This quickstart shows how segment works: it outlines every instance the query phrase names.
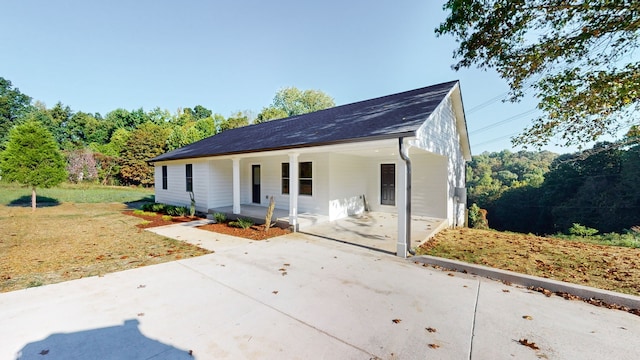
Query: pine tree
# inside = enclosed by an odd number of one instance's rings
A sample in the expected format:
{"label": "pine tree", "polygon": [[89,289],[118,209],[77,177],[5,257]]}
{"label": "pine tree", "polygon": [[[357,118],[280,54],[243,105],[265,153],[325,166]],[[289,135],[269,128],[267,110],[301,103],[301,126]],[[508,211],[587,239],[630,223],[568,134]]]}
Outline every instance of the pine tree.
{"label": "pine tree", "polygon": [[51,133],[38,121],[29,120],[24,123],[15,127],[10,131],[5,150],[0,153],[0,176],[6,181],[19,183],[32,188],[32,210],[36,210],[36,187],[48,188],[58,185],[66,179],[67,175],[65,168],[66,164],[63,156]]}

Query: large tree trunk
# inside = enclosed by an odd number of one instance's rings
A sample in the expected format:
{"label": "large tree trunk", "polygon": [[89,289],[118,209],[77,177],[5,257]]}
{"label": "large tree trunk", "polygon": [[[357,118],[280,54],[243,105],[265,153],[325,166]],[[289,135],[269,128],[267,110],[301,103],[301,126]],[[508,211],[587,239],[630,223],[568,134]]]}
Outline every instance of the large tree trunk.
{"label": "large tree trunk", "polygon": [[32,206],[32,211],[35,211],[36,209],[36,186],[32,187],[32,202],[31,200]]}

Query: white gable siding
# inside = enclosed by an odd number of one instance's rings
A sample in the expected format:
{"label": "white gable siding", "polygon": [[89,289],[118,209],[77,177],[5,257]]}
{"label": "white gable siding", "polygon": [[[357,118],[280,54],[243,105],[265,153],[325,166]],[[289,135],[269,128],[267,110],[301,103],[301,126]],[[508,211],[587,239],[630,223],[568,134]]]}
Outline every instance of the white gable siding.
{"label": "white gable siding", "polygon": [[418,129],[416,139],[411,145],[429,152],[442,155],[447,158],[447,187],[443,190],[447,197],[445,217],[449,220],[449,225],[462,225],[464,222],[464,209],[467,204],[459,204],[455,197],[455,188],[466,186],[464,177],[465,175],[465,161],[461,146],[460,135],[457,124],[452,101],[448,95],[422,126]]}

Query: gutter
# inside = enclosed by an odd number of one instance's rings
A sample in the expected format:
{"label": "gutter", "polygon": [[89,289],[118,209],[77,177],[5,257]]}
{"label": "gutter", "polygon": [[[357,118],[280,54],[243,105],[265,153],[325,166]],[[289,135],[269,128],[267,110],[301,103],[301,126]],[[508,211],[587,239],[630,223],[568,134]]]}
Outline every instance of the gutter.
{"label": "gutter", "polygon": [[399,152],[401,159],[405,162],[406,166],[406,181],[405,198],[406,196],[405,205],[406,205],[405,212],[405,228],[406,226],[405,232],[406,236],[404,240],[407,251],[412,255],[415,255],[415,253],[411,248],[411,182],[411,162],[407,154],[405,154],[404,141],[404,137],[399,137]]}

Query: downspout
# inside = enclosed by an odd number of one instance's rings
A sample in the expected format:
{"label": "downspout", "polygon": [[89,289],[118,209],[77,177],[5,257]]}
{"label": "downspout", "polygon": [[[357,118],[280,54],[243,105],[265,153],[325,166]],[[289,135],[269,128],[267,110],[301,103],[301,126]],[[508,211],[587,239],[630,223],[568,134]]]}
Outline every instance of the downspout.
{"label": "downspout", "polygon": [[405,202],[406,206],[405,213],[406,223],[405,225],[406,229],[405,233],[406,235],[405,242],[407,251],[412,255],[415,255],[415,253],[411,248],[411,162],[407,154],[405,154],[404,141],[404,137],[398,138],[399,142],[399,152],[401,159],[405,162],[406,166],[406,200]]}

